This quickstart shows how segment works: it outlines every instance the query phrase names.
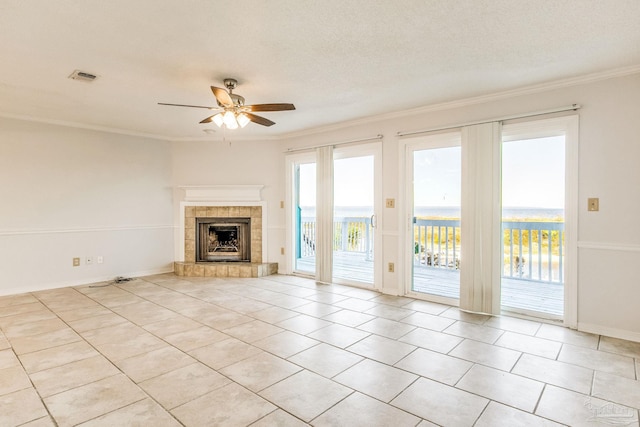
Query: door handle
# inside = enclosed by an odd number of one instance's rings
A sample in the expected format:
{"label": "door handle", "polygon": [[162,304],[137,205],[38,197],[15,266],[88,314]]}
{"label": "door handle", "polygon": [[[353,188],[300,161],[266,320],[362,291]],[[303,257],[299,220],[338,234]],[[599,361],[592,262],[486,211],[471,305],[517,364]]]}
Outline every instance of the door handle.
{"label": "door handle", "polygon": [[377,228],[377,225],[375,220],[376,220],[375,214],[372,214],[370,218],[370,222],[372,227],[375,228]]}

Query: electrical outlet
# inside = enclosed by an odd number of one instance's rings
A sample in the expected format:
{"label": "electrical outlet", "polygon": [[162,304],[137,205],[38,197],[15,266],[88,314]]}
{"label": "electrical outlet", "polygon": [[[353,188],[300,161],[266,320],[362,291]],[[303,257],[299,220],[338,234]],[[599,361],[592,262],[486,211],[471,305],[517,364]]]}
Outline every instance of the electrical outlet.
{"label": "electrical outlet", "polygon": [[285,203],[284,201],[280,201],[280,208],[284,208]]}
{"label": "electrical outlet", "polygon": [[89,256],[87,257],[86,257],[85,261],[86,265],[92,265],[93,263],[93,257]]}
{"label": "electrical outlet", "polygon": [[599,198],[588,198],[588,211],[599,211]]}
{"label": "electrical outlet", "polygon": [[388,265],[388,272],[389,272],[393,273],[395,269],[395,266],[393,262],[389,262]]}
{"label": "electrical outlet", "polygon": [[73,260],[73,266],[75,267],[80,266],[80,258],[78,257],[74,257]]}
{"label": "electrical outlet", "polygon": [[97,264],[102,264],[104,261],[103,256],[97,256],[96,259]]}
{"label": "electrical outlet", "polygon": [[281,247],[281,252],[280,250],[282,256],[283,255],[285,254],[285,248],[283,247]]}
{"label": "electrical outlet", "polygon": [[395,199],[386,199],[385,203],[385,207],[388,208],[394,208],[395,206]]}

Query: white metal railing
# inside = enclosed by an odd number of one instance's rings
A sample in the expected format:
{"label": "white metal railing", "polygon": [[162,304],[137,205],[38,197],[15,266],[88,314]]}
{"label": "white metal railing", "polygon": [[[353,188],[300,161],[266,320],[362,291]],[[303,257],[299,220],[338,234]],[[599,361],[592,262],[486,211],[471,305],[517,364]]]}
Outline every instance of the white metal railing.
{"label": "white metal railing", "polygon": [[564,222],[534,222],[504,221],[502,225],[503,238],[502,243],[504,256],[503,267],[503,277],[522,279],[554,283],[564,283],[564,275],[563,251],[564,245]]}
{"label": "white metal railing", "polygon": [[414,265],[420,266],[421,265],[434,268],[459,269],[460,257],[460,220],[442,220],[422,219],[414,218]]}
{"label": "white metal railing", "polygon": [[[563,283],[564,269],[563,257],[564,235],[564,223],[555,221],[503,221],[502,226],[502,242],[503,266],[502,277],[552,283]],[[428,219],[414,218],[414,267],[434,268],[454,270],[460,269],[461,228],[459,219]],[[334,231],[333,250],[338,251],[361,253],[365,255],[365,259],[370,260],[373,252],[373,231],[370,218],[362,217],[339,217],[334,219]],[[300,218],[300,235],[298,257],[306,257],[315,256],[316,229],[315,218]]]}
{"label": "white metal railing", "polygon": [[[564,235],[564,223],[555,221],[502,221],[502,241],[503,265],[502,277],[552,283],[563,283],[564,272],[563,257]],[[417,217],[414,221],[414,231],[415,251],[414,266],[423,266],[433,268],[460,269],[460,220],[418,219]]]}
{"label": "white metal railing", "polygon": [[[373,229],[370,217],[335,217],[334,222],[333,251],[339,251],[360,253],[364,254],[366,260],[372,259],[373,251]],[[310,218],[302,217],[300,220],[299,246],[298,257],[306,257],[315,256],[316,246],[316,227],[315,218]]]}

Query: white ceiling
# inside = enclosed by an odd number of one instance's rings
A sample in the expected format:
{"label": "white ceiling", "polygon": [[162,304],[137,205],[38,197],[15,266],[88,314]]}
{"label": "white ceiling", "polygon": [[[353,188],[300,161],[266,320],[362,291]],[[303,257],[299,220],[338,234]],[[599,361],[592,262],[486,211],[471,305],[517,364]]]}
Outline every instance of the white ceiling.
{"label": "white ceiling", "polygon": [[[281,102],[295,103],[297,111],[260,113],[277,123],[269,129],[252,123],[237,132],[248,138],[277,136],[351,120],[616,69],[640,65],[640,0],[132,0],[0,0],[0,115],[162,136],[174,139],[206,138],[203,129],[216,127],[197,123],[210,114],[208,110],[158,106],[158,102],[216,106],[209,85],[223,87],[222,79],[234,76],[240,83],[235,92],[246,97],[247,104]],[[67,78],[76,68],[100,76],[91,84]]]}

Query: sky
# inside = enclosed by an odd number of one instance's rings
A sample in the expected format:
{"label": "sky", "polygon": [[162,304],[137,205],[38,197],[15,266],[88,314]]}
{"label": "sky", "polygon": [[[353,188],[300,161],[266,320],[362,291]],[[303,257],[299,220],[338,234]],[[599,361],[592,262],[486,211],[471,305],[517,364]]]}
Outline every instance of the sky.
{"label": "sky", "polygon": [[[562,209],[564,205],[564,168],[565,158],[564,137],[550,137],[508,142],[502,144],[502,206],[507,207],[529,207]],[[461,147],[450,147],[437,149],[416,151],[414,155],[414,182],[415,186],[414,201],[416,206],[436,206],[449,207],[460,206],[461,196]]]}
{"label": "sky", "polygon": [[414,151],[414,206],[449,207],[455,207],[460,206],[461,198],[461,147],[452,147]]}
{"label": "sky", "polygon": [[560,136],[503,143],[502,155],[503,159],[502,176],[502,187],[503,207],[534,207],[564,209],[565,187],[565,151],[564,136]]}
{"label": "sky", "polygon": [[[560,209],[564,207],[564,166],[565,162],[564,137],[549,137],[502,143],[502,194],[504,207],[531,207]],[[461,195],[461,147],[449,147],[445,148],[416,151],[414,155],[414,202],[416,206],[452,207],[460,205]],[[373,156],[339,159],[334,162],[334,188],[335,206],[373,206]],[[316,173],[315,164],[303,164],[300,168],[300,206],[315,206],[316,190]]]}
{"label": "sky", "polygon": [[[338,159],[334,161],[334,206],[373,206],[374,159],[373,156],[364,156],[362,157],[357,157]],[[315,164],[304,164],[300,166],[300,206],[315,206],[316,200],[316,171]]]}
{"label": "sky", "polygon": [[316,205],[316,167],[315,163],[299,164],[299,178],[300,182],[299,187],[299,206],[311,207]]}

